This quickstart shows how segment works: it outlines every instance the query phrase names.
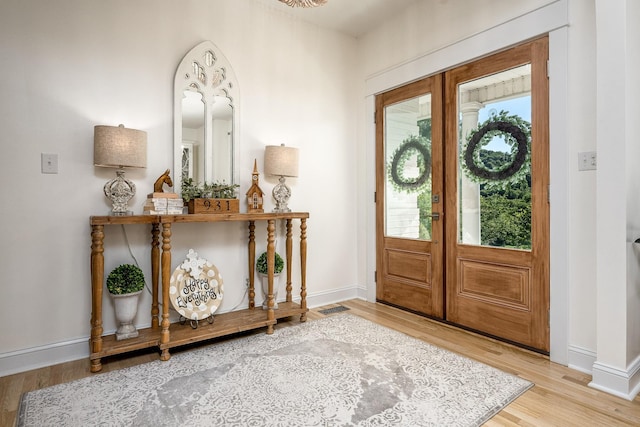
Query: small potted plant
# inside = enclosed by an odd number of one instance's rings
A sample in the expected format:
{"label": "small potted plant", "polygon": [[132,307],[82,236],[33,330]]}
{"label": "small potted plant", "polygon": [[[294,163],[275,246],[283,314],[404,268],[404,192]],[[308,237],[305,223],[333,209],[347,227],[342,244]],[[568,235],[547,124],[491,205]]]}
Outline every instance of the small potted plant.
{"label": "small potted plant", "polygon": [[145,284],[144,274],[139,267],[129,264],[124,264],[117,267],[108,275],[106,283],[107,289],[113,298],[116,318],[119,324],[116,334],[116,340],[138,337],[138,332],[133,323],[137,310],[139,296],[143,289]]}
{"label": "small potted plant", "polygon": [[[267,305],[268,293],[268,275],[267,252],[263,252],[258,258],[256,262],[256,269],[260,276],[261,276],[262,288],[264,296],[264,301],[262,305],[263,309],[268,309]],[[274,281],[273,285],[274,299],[274,309],[278,308],[277,300],[278,288],[277,280],[284,267],[284,260],[276,251],[274,254]]]}

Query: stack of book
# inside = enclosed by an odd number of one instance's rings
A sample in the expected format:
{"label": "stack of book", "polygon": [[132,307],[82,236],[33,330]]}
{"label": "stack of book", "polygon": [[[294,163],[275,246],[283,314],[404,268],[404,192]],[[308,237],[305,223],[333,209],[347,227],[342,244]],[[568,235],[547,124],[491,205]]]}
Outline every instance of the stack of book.
{"label": "stack of book", "polygon": [[183,213],[183,200],[175,193],[150,193],[148,196],[143,209],[143,214],[176,214],[178,215]]}

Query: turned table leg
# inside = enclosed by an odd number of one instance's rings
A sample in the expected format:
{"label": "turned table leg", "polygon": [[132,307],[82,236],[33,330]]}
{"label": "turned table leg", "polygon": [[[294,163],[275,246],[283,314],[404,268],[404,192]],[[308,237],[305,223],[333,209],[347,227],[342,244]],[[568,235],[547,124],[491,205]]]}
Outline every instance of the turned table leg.
{"label": "turned table leg", "polygon": [[306,287],[306,270],[307,248],[306,231],[307,227],[305,218],[302,218],[300,227],[301,231],[300,238],[300,249],[301,271],[301,309],[303,310],[301,316],[301,322],[305,322],[307,319],[307,303],[306,298],[307,294]]}
{"label": "turned table leg", "polygon": [[270,323],[267,326],[267,334],[273,334],[274,330],[274,326],[272,322],[275,320],[273,286],[274,278],[275,256],[275,220],[269,218],[267,226],[267,255],[268,277],[267,318]]}
{"label": "turned table leg", "polygon": [[162,223],[162,235],[163,239],[161,264],[162,290],[162,314],[160,342],[161,354],[160,359],[166,361],[170,359],[169,349],[165,346],[170,342],[170,334],[169,329],[170,325],[169,312],[169,293],[170,279],[171,257],[171,246],[170,242],[171,234],[171,223]]}
{"label": "turned table leg", "polygon": [[[102,322],[102,291],[104,272],[104,249],[103,245],[104,235],[104,225],[92,225],[91,268],[92,302],[90,351],[93,354],[102,352],[102,335],[103,331]],[[90,372],[98,372],[102,369],[101,358],[91,359],[91,363]]]}
{"label": "turned table leg", "polygon": [[291,266],[292,254],[292,219],[287,217],[286,222],[286,271],[287,269],[286,278],[286,301],[290,303],[293,301],[292,296],[292,270]]}
{"label": "turned table leg", "polygon": [[248,254],[248,272],[249,276],[248,307],[250,309],[255,309],[255,276],[254,272],[255,260],[255,221],[249,221],[249,231]]}
{"label": "turned table leg", "polygon": [[159,243],[159,224],[155,223],[152,226],[152,238],[151,261],[152,285],[152,297],[151,322],[151,327],[155,329],[159,327],[159,307],[158,303],[159,269],[159,260],[160,256]]}

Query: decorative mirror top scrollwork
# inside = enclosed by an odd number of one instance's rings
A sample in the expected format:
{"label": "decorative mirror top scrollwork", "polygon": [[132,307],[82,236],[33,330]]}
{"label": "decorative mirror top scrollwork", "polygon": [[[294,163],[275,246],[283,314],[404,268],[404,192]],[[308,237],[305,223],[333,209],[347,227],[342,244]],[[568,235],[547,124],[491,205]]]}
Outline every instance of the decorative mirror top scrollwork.
{"label": "decorative mirror top scrollwork", "polygon": [[176,71],[174,87],[174,188],[179,192],[183,179],[190,178],[197,182],[223,182],[233,184],[240,181],[235,163],[238,151],[238,121],[237,117],[238,105],[238,91],[234,72],[228,61],[212,42],[206,41],[196,46],[185,55]]}

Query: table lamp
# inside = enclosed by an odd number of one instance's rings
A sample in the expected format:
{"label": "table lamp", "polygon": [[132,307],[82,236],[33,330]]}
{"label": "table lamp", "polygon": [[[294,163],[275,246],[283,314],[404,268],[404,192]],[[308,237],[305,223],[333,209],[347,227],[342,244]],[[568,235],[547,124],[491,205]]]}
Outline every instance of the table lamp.
{"label": "table lamp", "polygon": [[126,128],[122,124],[117,127],[112,126],[96,125],[94,129],[94,166],[118,168],[115,178],[107,182],[104,187],[105,196],[113,203],[112,215],[131,215],[127,205],[129,200],[135,195],[135,184],[124,177],[124,168],[146,168],[146,157],[147,135],[144,131]]}
{"label": "table lamp", "polygon": [[288,201],[291,195],[291,189],[285,184],[285,177],[298,177],[298,149],[293,147],[286,147],[283,143],[279,146],[266,146],[264,160],[265,174],[279,176],[279,183],[274,188],[272,193],[276,202],[276,206],[273,211],[276,212],[292,212],[288,206]]}

